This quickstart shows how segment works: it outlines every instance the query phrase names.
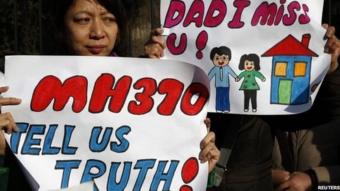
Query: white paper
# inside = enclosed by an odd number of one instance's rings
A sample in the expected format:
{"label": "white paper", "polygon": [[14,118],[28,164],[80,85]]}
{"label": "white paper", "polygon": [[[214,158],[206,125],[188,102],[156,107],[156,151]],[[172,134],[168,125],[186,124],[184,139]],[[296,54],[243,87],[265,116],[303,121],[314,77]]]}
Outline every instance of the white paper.
{"label": "white paper", "polygon": [[[175,0],[171,1],[161,1],[161,22],[163,27],[167,29],[168,33],[166,40],[167,47],[164,58],[181,60],[200,66],[208,74],[215,66],[209,57],[214,47],[227,46],[231,51],[228,67],[216,67],[210,78],[211,92],[211,99],[208,111],[217,112],[243,114],[266,115],[295,114],[308,110],[312,105],[322,81],[327,72],[330,62],[330,56],[324,53],[325,42],[323,39],[325,31],[321,26],[322,11],[324,1],[304,0],[298,1],[288,0],[284,1],[274,0],[267,1],[259,0],[253,1],[247,0],[243,1],[237,0],[196,1],[192,0]],[[260,70],[247,70],[239,67],[242,55],[256,54],[259,60]],[[245,58],[255,64],[254,55]],[[214,84],[220,79],[224,79],[222,83]],[[272,54],[265,54],[269,49]],[[220,75],[219,68],[224,75]],[[245,61],[240,64],[245,66]],[[249,108],[245,107],[248,102]]]}
{"label": "white paper", "polygon": [[[19,128],[19,132],[6,137],[13,151],[38,184],[41,190],[57,189],[75,186],[93,179],[99,190],[170,190],[178,190],[185,185],[189,186],[196,190],[205,190],[207,179],[207,164],[200,164],[198,157],[200,149],[199,144],[207,132],[204,122],[209,91],[207,78],[203,71],[196,66],[182,62],[145,59],[102,57],[40,56],[11,56],[6,58],[5,79],[11,90],[4,96],[20,97],[22,101],[21,105],[4,107],[3,111],[12,113]],[[195,169],[199,170],[194,178],[186,183],[182,179],[181,169],[190,174]],[[71,99],[63,99],[67,94],[72,95]],[[191,168],[191,164],[196,165],[197,168]],[[168,175],[162,178],[162,172]],[[114,187],[114,182],[121,186]]]}

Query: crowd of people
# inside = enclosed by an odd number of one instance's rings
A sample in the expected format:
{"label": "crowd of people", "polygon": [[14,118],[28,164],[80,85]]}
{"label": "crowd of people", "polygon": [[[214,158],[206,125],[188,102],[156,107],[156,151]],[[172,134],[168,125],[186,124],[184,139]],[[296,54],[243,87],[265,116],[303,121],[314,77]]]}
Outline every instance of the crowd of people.
{"label": "crowd of people", "polygon": [[[301,191],[317,190],[319,186],[331,185],[340,187],[340,142],[337,136],[340,135],[340,70],[338,66],[340,51],[340,41],[335,35],[335,30],[333,26],[323,25],[327,30],[325,37],[328,39],[324,50],[332,56],[329,71],[312,108],[303,114],[283,116],[228,115],[216,113],[209,113],[206,121],[207,127],[211,130],[201,142],[200,158],[202,162],[208,162],[210,174],[209,182],[207,190],[214,191],[268,191],[272,190]],[[122,0],[60,0],[57,7],[58,11],[54,22],[56,30],[54,35],[57,41],[55,54],[66,55],[109,56],[124,56],[121,50],[125,43],[123,37],[126,33],[126,24],[128,20]],[[0,190],[31,190],[15,158],[6,145],[3,133],[0,133]],[[165,43],[161,28],[152,30],[149,41],[145,43],[145,57],[154,58],[160,58],[164,55]],[[17,131],[14,118],[10,113],[0,113],[0,129],[7,133],[11,133]],[[21,100],[14,97],[0,97],[0,106],[11,107],[20,104]],[[0,87],[0,93],[10,91],[9,87]]]}

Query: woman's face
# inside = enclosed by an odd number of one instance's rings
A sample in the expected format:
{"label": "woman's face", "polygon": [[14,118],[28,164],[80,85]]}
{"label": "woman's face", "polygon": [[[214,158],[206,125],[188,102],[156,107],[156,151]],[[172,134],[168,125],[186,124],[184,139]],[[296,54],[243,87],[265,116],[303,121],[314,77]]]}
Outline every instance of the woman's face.
{"label": "woman's face", "polygon": [[114,47],[117,38],[118,32],[118,25],[116,21],[116,17],[111,13],[109,12],[95,0],[75,0],[67,12],[65,18],[65,23],[67,31],[69,45],[71,49],[75,54],[80,55],[91,55],[106,56],[110,55]]}

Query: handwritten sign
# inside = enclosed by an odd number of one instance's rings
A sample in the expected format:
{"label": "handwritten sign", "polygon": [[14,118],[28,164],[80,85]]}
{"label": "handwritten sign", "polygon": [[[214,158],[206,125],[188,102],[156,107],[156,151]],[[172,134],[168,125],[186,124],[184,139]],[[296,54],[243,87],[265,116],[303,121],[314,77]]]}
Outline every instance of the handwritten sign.
{"label": "handwritten sign", "polygon": [[6,137],[12,150],[39,185],[39,190],[51,190],[76,186],[83,182],[94,181],[95,190],[184,190],[205,190],[207,179],[207,164],[202,164],[198,161],[199,145],[206,133],[206,128],[203,122],[206,115],[205,106],[209,97],[208,79],[202,70],[195,66],[181,62],[144,59],[101,57],[10,56],[6,58],[5,80],[10,87],[10,92],[5,96],[13,96],[22,98],[22,105],[2,108],[13,114],[20,131]]}
{"label": "handwritten sign", "polygon": [[161,2],[161,22],[165,30],[167,50],[164,57],[168,58],[187,61],[202,68],[209,76],[211,88],[211,99],[208,110],[213,112],[249,114],[291,114],[298,113],[308,110],[312,105],[322,81],[327,71],[330,61],[330,56],[325,54],[323,48],[325,44],[324,37],[325,31],[321,26],[323,1],[305,0],[298,1],[288,0],[260,0],[256,1],[244,0],[213,0],[209,1],[199,0],[170,0]]}

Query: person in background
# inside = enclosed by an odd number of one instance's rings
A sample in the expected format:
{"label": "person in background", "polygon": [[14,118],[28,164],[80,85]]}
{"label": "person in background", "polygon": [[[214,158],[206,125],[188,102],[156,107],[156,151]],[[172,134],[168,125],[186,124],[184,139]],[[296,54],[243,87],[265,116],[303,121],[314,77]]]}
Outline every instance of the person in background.
{"label": "person in background", "polygon": [[[124,46],[124,36],[126,33],[127,17],[125,12],[125,8],[120,0],[58,0],[56,10],[57,15],[52,23],[55,23],[55,31],[56,47],[55,54],[64,55],[99,56],[121,56],[122,50]],[[202,162],[208,162],[210,171],[214,167],[219,157],[219,151],[215,145],[215,136],[213,132],[209,132],[202,141],[200,146],[201,150],[199,157]],[[10,164],[10,170],[8,190],[29,190],[27,182],[20,184],[18,179],[22,176],[17,163],[13,164],[15,157],[10,152],[5,156]],[[0,130],[4,129],[8,134],[17,130],[13,116],[9,113],[0,113]],[[21,100],[14,97],[0,97],[0,107],[20,104]],[[0,131],[0,155],[4,156],[4,152],[6,145],[2,131]],[[0,93],[4,93],[8,91],[10,87],[0,87]],[[146,56],[153,58],[153,55],[146,51]]]}
{"label": "person in background", "polygon": [[[224,115],[217,113],[211,113],[207,115],[210,119],[211,127],[216,133],[216,143],[219,147],[221,151],[221,159],[226,159],[228,162],[219,160],[215,168],[221,168],[223,175],[218,179],[222,179],[218,186],[214,186],[208,191],[241,191],[245,190],[260,191],[268,191],[273,190],[273,182],[279,184],[289,180],[289,173],[284,171],[272,171],[272,156],[274,144],[274,131],[279,128],[281,124],[292,123],[294,116],[270,116],[266,117],[247,115]],[[164,55],[165,41],[162,36],[163,30],[160,28],[156,28],[151,32],[150,41],[145,45],[145,50],[152,57],[159,58]],[[339,55],[339,49],[333,44],[337,42],[334,31],[334,27],[327,27],[326,37],[328,40],[325,47],[328,53],[332,54],[332,58],[330,72],[337,68],[337,58]],[[298,120],[304,122],[305,118],[297,115]],[[289,186],[285,186],[290,183],[286,183],[282,187],[288,190]],[[325,107],[336,107],[333,105],[328,105]],[[285,180],[280,183],[276,180]],[[320,118],[314,116],[314,120]],[[300,183],[295,184],[299,185]]]}
{"label": "person in background", "polygon": [[[325,78],[312,108],[306,113],[288,117],[275,118],[271,119],[272,125],[276,127],[275,133],[276,139],[273,154],[274,169],[272,171],[274,187],[279,191],[287,190],[296,191],[313,191],[318,190],[318,186],[327,185],[340,186],[340,106],[340,71],[338,66],[340,51],[340,41],[335,35],[335,28],[326,24],[324,26],[327,30],[325,37],[329,38],[324,50],[332,55],[331,62],[328,74]],[[289,123],[285,122],[289,119]],[[328,191],[328,188],[323,189]]]}

